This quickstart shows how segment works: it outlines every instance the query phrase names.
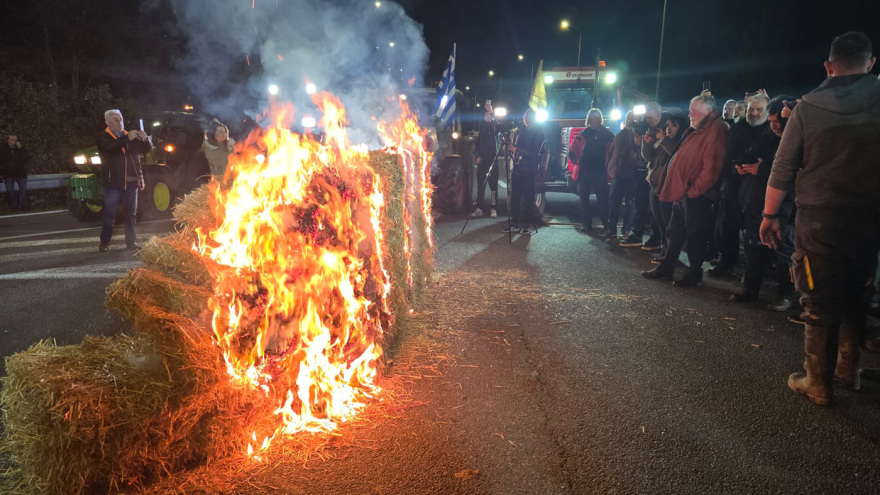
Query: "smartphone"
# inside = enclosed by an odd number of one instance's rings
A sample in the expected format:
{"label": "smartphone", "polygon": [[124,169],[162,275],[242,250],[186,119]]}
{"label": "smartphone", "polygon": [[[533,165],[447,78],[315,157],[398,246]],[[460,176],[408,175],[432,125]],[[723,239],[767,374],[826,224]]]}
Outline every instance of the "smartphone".
{"label": "smartphone", "polygon": [[703,81],[702,83],[702,87],[703,91],[711,91],[711,81]]}
{"label": "smartphone", "polygon": [[485,103],[486,106],[491,106],[492,101],[490,100],[492,99],[487,99]]}

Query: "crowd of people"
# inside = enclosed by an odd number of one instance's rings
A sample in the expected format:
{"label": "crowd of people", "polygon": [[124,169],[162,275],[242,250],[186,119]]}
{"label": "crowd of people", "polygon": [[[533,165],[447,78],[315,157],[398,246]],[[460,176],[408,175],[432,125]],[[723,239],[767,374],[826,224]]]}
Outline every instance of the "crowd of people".
{"label": "crowd of people", "polygon": [[[771,96],[764,90],[745,94],[743,101],[727,100],[720,110],[712,93],[706,90],[691,100],[686,118],[654,102],[647,104],[643,120],[628,112],[622,130],[615,136],[604,126],[601,111],[592,108],[587,115],[587,127],[572,146],[568,156],[577,164],[584,233],[617,240],[619,246],[658,252],[651,260],[656,266],[641,273],[646,279],[673,280],[674,287],[693,287],[702,283],[706,261],[710,277],[724,277],[743,261],[741,288],[729,297],[734,304],[757,300],[767,273],[775,280],[775,293],[767,309],[783,312],[790,310],[799,291],[805,329],[805,374],[795,373],[789,379],[788,386],[819,404],[828,405],[833,397],[832,381],[852,390],[860,388],[859,352],[864,343],[867,310],[878,307],[876,295],[871,303],[880,246],[880,169],[876,165],[880,140],[880,82],[870,71],[875,61],[871,40],[863,33],[850,32],[835,38],[825,65],[828,77],[818,88],[800,99],[787,95]],[[688,266],[680,278],[673,277],[683,249]],[[878,379],[878,370],[863,370],[862,378]],[[595,195],[599,208],[591,208],[590,195]],[[593,225],[598,213],[601,229]],[[622,231],[617,230],[623,209]]]}

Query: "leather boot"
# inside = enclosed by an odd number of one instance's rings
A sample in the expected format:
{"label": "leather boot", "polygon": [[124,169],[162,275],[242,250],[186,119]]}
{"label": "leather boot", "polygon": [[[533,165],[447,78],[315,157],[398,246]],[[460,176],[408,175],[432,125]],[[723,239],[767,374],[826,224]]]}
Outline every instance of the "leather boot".
{"label": "leather boot", "polygon": [[830,405],[833,399],[832,377],[833,373],[826,352],[827,346],[828,332],[826,328],[819,327],[806,323],[805,328],[805,358],[804,367],[806,373],[794,373],[789,376],[788,386],[797,393],[805,395],[814,403],[825,406]]}
{"label": "leather boot", "polygon": [[841,324],[840,331],[837,363],[834,374],[834,380],[843,387],[850,390],[858,390],[860,387],[860,377],[858,365],[860,355],[861,339],[858,331],[852,324]]}

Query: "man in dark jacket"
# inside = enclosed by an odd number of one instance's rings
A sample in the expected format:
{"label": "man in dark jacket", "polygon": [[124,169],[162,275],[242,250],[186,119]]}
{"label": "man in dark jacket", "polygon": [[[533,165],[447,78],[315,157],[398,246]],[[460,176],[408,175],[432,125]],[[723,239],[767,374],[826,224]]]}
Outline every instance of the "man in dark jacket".
{"label": "man in dark jacket", "polygon": [[614,136],[608,128],[603,125],[603,117],[600,109],[590,109],[587,115],[587,127],[575,138],[583,142],[582,152],[581,156],[571,156],[570,158],[577,161],[579,167],[578,186],[583,215],[583,225],[582,230],[587,233],[591,233],[593,214],[590,207],[590,195],[595,193],[603,228],[600,235],[607,236],[617,227],[608,225],[608,181],[606,167],[606,158],[612,144]]}
{"label": "man in dark jacket", "polygon": [[[28,208],[27,179],[28,171],[27,167],[30,159],[27,151],[15,135],[8,135],[7,147],[0,146],[0,174],[4,179],[8,204],[12,211],[26,210]],[[17,192],[13,189],[17,185]]]}
{"label": "man in dark jacket", "polygon": [[514,164],[511,181],[511,210],[512,224],[503,230],[507,232],[516,231],[524,235],[531,235],[533,231],[530,224],[537,223],[538,219],[535,203],[535,177],[540,167],[541,151],[544,141],[544,135],[541,130],[533,126],[534,120],[534,111],[528,108],[523,116],[524,129],[519,132],[516,138],[516,143],[508,143],[509,150],[514,153]]}
{"label": "man in dark jacket", "polygon": [[497,149],[495,126],[492,120],[492,115],[488,107],[479,131],[475,144],[476,152],[478,189],[477,193],[476,208],[472,214],[475,218],[483,216],[485,187],[488,181],[490,192],[490,217],[497,217],[497,196],[499,172],[499,163],[495,161]]}
{"label": "man in dark jacket", "polygon": [[794,184],[798,209],[795,225],[795,247],[792,272],[805,312],[805,373],[793,373],[788,380],[789,387],[817,404],[828,405],[833,401],[833,380],[848,389],[859,389],[858,359],[866,325],[866,307],[863,300],[865,288],[872,278],[880,244],[880,208],[877,193],[880,188],[880,169],[877,165],[877,146],[880,141],[880,81],[869,73],[875,62],[871,41],[864,33],[850,32],[835,38],[831,45],[829,59],[824,64],[829,77],[815,90],[806,95],[792,112],[782,137],[769,178],[760,233],[764,244],[775,248],[782,234],[780,211],[788,190]]}
{"label": "man in dark jacket", "polygon": [[[735,162],[735,169],[740,180],[738,201],[740,209],[740,220],[746,261],[742,282],[742,292],[731,296],[733,302],[749,302],[758,298],[765,272],[775,259],[776,268],[777,296],[767,308],[775,311],[786,311],[792,306],[791,299],[794,287],[790,279],[789,269],[794,248],[794,229],[791,221],[794,210],[794,190],[790,189],[780,211],[780,220],[783,234],[775,250],[761,244],[759,232],[764,204],[764,198],[772,164],[784,127],[780,114],[783,107],[783,99],[778,97],[771,101],[766,95],[758,94],[750,100],[747,118],[752,126],[766,122],[773,132],[763,134],[746,150],[746,155],[753,157],[743,162]],[[770,119],[781,125],[770,126]]]}
{"label": "man in dark jacket", "polygon": [[153,146],[145,132],[137,130],[128,131],[124,129],[123,116],[119,110],[113,109],[105,112],[105,121],[107,128],[96,135],[96,142],[101,161],[100,177],[103,188],[104,204],[102,228],[100,238],[99,252],[107,252],[113,231],[113,226],[118,206],[122,203],[126,211],[125,236],[127,249],[137,249],[135,227],[138,190],[144,190],[145,184],[139,155],[149,153]]}

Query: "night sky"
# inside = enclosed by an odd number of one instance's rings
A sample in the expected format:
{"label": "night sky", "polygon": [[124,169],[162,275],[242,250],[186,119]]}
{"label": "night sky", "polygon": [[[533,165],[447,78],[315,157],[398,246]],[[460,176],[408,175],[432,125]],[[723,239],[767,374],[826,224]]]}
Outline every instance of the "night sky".
{"label": "night sky", "polygon": [[[402,0],[402,5],[423,27],[431,54],[427,80],[439,79],[454,42],[458,44],[457,71],[458,89],[470,84],[480,100],[497,90],[500,76],[502,89],[511,85],[526,88],[532,64],[543,58],[545,68],[574,64],[577,56],[577,31],[563,32],[558,25],[562,18],[583,29],[581,65],[592,65],[598,47],[608,66],[618,70],[624,83],[637,84],[640,91],[654,96],[664,0],[521,1],[449,0],[445,1]],[[660,95],[663,105],[681,105],[702,90],[702,81],[709,80],[716,98],[742,98],[744,92],[766,87],[771,96],[786,93],[799,96],[817,86],[825,77],[823,65],[832,37],[851,30],[863,31],[872,38],[876,54],[880,45],[880,0],[850,1],[784,0],[742,1],[668,0]],[[496,70],[496,80],[488,79],[488,69]],[[517,54],[524,54],[525,60],[517,63]]]}

